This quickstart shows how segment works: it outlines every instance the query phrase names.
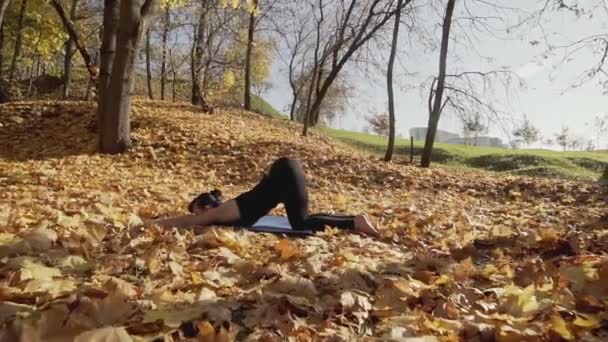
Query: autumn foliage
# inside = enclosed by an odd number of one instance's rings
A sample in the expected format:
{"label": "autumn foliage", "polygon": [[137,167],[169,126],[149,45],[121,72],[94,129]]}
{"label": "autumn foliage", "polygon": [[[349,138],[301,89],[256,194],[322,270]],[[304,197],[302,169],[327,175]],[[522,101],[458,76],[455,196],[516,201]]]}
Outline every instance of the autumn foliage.
{"label": "autumn foliage", "polygon": [[[258,340],[270,341],[349,340],[442,341],[605,341],[608,336],[608,257],[608,207],[606,190],[595,184],[516,177],[452,169],[425,169],[393,163],[388,164],[338,145],[317,134],[302,137],[296,124],[237,111],[217,110],[215,115],[204,115],[199,108],[181,104],[135,101],[132,126],[133,148],[127,155],[96,155],[95,107],[85,102],[16,103],[0,107],[0,341],[136,341],[153,339],[204,341]],[[313,211],[349,213],[367,212],[381,224],[383,238],[374,239],[332,230],[301,239],[217,227],[205,230],[163,230],[157,227],[138,228],[142,219],[184,212],[190,198],[201,191],[220,187],[228,198],[253,185],[270,162],[281,155],[300,159],[307,172]]]}

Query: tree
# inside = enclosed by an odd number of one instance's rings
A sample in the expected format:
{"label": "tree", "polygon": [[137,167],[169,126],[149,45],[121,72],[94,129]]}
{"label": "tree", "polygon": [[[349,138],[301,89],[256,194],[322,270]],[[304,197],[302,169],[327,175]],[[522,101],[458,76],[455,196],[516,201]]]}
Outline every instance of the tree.
{"label": "tree", "polygon": [[488,126],[482,123],[481,117],[478,113],[468,117],[463,118],[463,130],[465,138],[465,142],[469,140],[470,136],[474,136],[474,146],[478,146],[478,139],[480,135],[488,131]]}
{"label": "tree", "polygon": [[598,150],[601,149],[601,137],[605,135],[604,134],[608,132],[608,114],[607,114],[603,116],[599,115],[594,118],[592,124],[591,124],[595,132],[596,136],[596,145],[595,145]]}
{"label": "tree", "polygon": [[[488,122],[495,121],[500,122],[506,113],[498,108],[500,101],[487,97],[493,95],[493,87],[496,82],[503,86],[507,97],[512,91],[511,87],[514,79],[519,78],[516,74],[504,66],[494,70],[469,70],[446,73],[447,65],[449,41],[452,40],[461,44],[470,44],[477,32],[487,32],[496,38],[498,31],[491,20],[502,22],[501,17],[484,15],[485,10],[495,12],[507,11],[512,12],[516,9],[497,5],[487,1],[477,1],[477,4],[491,8],[479,9],[480,13],[473,13],[468,5],[463,8],[464,15],[457,15],[453,19],[456,0],[447,0],[442,21],[442,34],[440,39],[439,74],[430,78],[430,88],[428,98],[428,106],[429,116],[427,133],[420,166],[426,167],[430,166],[433,147],[439,121],[443,112],[447,109],[454,114],[464,123],[471,117],[479,116],[486,118]],[[457,22],[456,28],[462,30],[456,34],[452,35],[452,22]],[[470,26],[467,30],[465,24]],[[475,50],[475,45],[470,47]]]}
{"label": "tree", "polygon": [[4,17],[7,8],[10,3],[11,0],[0,0],[0,26],[1,28],[4,22]]}
{"label": "tree", "polygon": [[191,57],[192,94],[191,101],[193,105],[201,105],[205,111],[211,110],[210,107],[202,92],[201,85],[201,71],[204,66],[203,59],[205,36],[205,32],[207,16],[210,10],[211,5],[212,5],[210,1],[202,1],[199,10],[198,22],[195,27]]}
{"label": "tree", "polygon": [[[72,77],[71,76],[72,61],[74,40],[70,35],[65,44],[64,70],[63,98],[66,99],[69,97]],[[78,5],[78,0],[72,0],[70,8],[70,20],[73,21],[76,16]]]}
{"label": "tree", "polygon": [[[82,57],[90,77],[91,83],[96,82],[98,74],[98,68],[93,64],[95,64],[85,47],[77,32],[74,24],[63,8],[59,0],[51,0],[51,4],[55,9],[64,26],[64,30],[68,33],[70,39],[80,53],[81,57]],[[71,56],[70,58],[70,67],[71,65]]]}
{"label": "tree", "polygon": [[159,6],[159,0],[105,0],[102,37],[98,109],[98,116],[99,148],[101,153],[121,153],[127,151],[131,144],[130,133],[130,96],[133,80],[135,59],[138,51],[140,42]]}
{"label": "tree", "polygon": [[[391,161],[393,152],[395,140],[395,115],[393,87],[393,71],[398,39],[399,30],[401,14],[401,11],[398,11],[395,16],[391,48],[387,71],[387,90],[388,100],[389,122],[389,137],[388,144],[384,159],[386,161]],[[403,0],[398,0],[397,4],[397,8],[402,8]]]}
{"label": "tree", "polygon": [[9,74],[9,82],[13,82],[17,66],[17,62],[20,57],[21,53],[22,41],[22,37],[24,25],[24,19],[27,6],[27,0],[22,0],[20,9],[19,14],[16,35],[13,56],[10,67]]}
{"label": "tree", "polygon": [[146,71],[146,79],[148,94],[148,98],[153,99],[152,81],[151,60],[151,32],[150,28],[148,28],[145,35],[145,49]]}
{"label": "tree", "polygon": [[[304,121],[303,135],[306,135],[309,125],[316,125],[319,120],[322,103],[332,84],[336,80],[346,64],[357,51],[375,36],[395,14],[410,4],[411,0],[402,1],[401,7],[396,6],[396,0],[355,0],[335,2],[330,5],[319,0],[317,5],[313,4],[315,11],[316,40],[315,44],[313,64],[311,69],[313,74],[309,81],[306,117]],[[321,33],[327,27],[334,33],[330,35]],[[329,23],[330,19],[335,21]]]}
{"label": "tree", "polygon": [[445,105],[443,102],[443,95],[445,84],[447,64],[448,50],[452,21],[456,0],[448,0],[446,7],[442,28],[442,34],[440,55],[439,62],[439,75],[433,82],[435,86],[431,86],[431,96],[429,99],[429,103],[433,102],[429,115],[428,127],[427,132],[424,149],[421,161],[421,167],[430,167],[431,155],[440,117],[442,111]]}
{"label": "tree", "polygon": [[532,123],[526,118],[520,126],[516,127],[513,133],[514,136],[520,138],[524,141],[527,146],[539,140],[540,138],[540,133],[539,129],[532,125]]}
{"label": "tree", "polygon": [[275,12],[270,16],[274,25],[273,30],[279,35],[281,44],[277,44],[277,52],[279,57],[287,67],[288,81],[290,86],[292,99],[289,108],[289,114],[291,122],[296,120],[296,109],[299,101],[302,97],[302,92],[307,82],[300,79],[305,73],[307,65],[307,60],[310,55],[311,47],[310,39],[315,31],[311,26],[311,17],[304,12],[309,9],[304,2],[290,2],[279,2]]}
{"label": "tree", "polygon": [[162,36],[162,49],[161,60],[160,83],[160,96],[161,100],[165,100],[165,93],[167,77],[167,61],[168,47],[167,45],[171,22],[171,14],[169,6],[164,6],[164,18]]}
{"label": "tree", "polygon": [[250,9],[249,20],[248,32],[247,47],[245,59],[245,78],[244,101],[244,108],[247,110],[251,110],[251,58],[254,41],[255,26],[256,20],[256,12],[258,9],[258,0],[252,0],[252,5]]}
{"label": "tree", "polygon": [[564,126],[561,130],[560,132],[555,134],[555,141],[558,145],[562,147],[565,152],[566,150],[570,144],[572,139],[569,130],[569,128]]}
{"label": "tree", "polygon": [[370,131],[378,135],[386,137],[389,133],[390,127],[390,121],[388,113],[378,113],[371,116],[366,117],[366,121],[368,122]]}
{"label": "tree", "polygon": [[[334,120],[346,110],[348,104],[348,100],[351,94],[351,88],[346,77],[339,76],[333,83],[326,93],[325,98],[319,110],[319,122],[329,123]],[[298,75],[295,81],[296,87],[299,89],[294,116],[296,121],[304,123],[307,116],[307,109],[310,104],[308,95],[314,91],[311,86],[310,78],[314,77],[311,70],[306,73]]]}

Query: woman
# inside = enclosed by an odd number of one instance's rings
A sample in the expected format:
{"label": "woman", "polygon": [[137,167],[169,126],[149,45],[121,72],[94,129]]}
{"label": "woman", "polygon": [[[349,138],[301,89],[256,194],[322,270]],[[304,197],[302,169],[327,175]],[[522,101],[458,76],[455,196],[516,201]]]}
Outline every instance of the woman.
{"label": "woman", "polygon": [[347,216],[320,214],[308,215],[308,197],[304,173],[300,165],[296,160],[285,158],[280,158],[273,163],[268,172],[254,188],[232,199],[222,203],[220,198],[222,193],[217,189],[209,193],[204,193],[193,199],[188,208],[193,215],[188,215],[170,218],[154,220],[151,223],[166,227],[179,227],[220,225],[250,227],[280,203],[284,204],[291,227],[295,230],[307,230],[318,231],[327,226],[350,230],[378,237],[378,232],[365,215]]}

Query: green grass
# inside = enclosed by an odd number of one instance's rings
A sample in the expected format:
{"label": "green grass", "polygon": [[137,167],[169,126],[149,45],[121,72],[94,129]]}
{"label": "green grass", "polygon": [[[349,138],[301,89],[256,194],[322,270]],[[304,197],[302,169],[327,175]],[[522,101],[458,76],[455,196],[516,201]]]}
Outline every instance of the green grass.
{"label": "green grass", "polygon": [[[545,150],[515,150],[503,148],[482,147],[436,143],[434,149],[432,157],[433,162],[450,166],[482,169],[490,171],[503,172],[519,175],[584,180],[594,180],[600,177],[604,169],[608,164],[608,152],[565,152]],[[376,154],[384,154],[387,142],[386,138],[369,134],[328,128],[322,128],[321,131],[339,141],[362,150]],[[395,156],[409,158],[410,152],[410,139],[398,139],[396,141]],[[414,141],[414,153],[416,160],[420,157],[423,147],[423,141]]]}
{"label": "green grass", "polygon": [[261,97],[256,95],[252,95],[251,102],[252,107],[252,111],[257,113],[263,115],[276,118],[286,118],[286,116],[277,110],[270,104]]}

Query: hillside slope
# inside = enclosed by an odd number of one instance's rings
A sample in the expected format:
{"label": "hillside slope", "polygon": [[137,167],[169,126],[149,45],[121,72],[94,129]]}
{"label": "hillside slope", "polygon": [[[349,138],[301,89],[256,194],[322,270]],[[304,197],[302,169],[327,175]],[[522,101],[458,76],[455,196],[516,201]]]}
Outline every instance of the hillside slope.
{"label": "hillside slope", "polygon": [[[518,150],[499,148],[447,144],[438,143],[434,145],[433,160],[437,164],[486,170],[491,171],[504,172],[515,175],[534,176],[563,179],[584,180],[597,180],[608,164],[608,152],[591,152],[573,151],[565,152],[544,150],[522,149]],[[385,153],[387,143],[385,138],[369,134],[336,129],[325,128],[322,131],[332,138],[361,150],[380,155]],[[409,158],[410,152],[410,139],[396,139],[395,153],[397,158]],[[417,140],[414,144],[414,158],[419,159],[425,143]]]}
{"label": "hillside slope", "polygon": [[[415,336],[436,336],[450,341],[492,339],[509,341],[573,339],[601,340],[606,338],[608,279],[608,193],[596,184],[498,175],[462,169],[427,169],[385,162],[319,135],[300,137],[298,125],[245,112],[218,110],[210,116],[189,105],[135,100],[132,126],[134,147],[127,155],[95,155],[95,107],[85,102],[38,102],[0,105],[0,267],[0,341],[18,340],[18,336],[33,336],[45,341],[55,338],[92,340],[92,336],[122,335],[179,340],[197,335],[199,340],[281,340],[288,336],[301,340],[320,340],[331,336],[353,341],[375,336],[380,341]],[[196,235],[187,230],[135,229],[141,219],[184,212],[188,201],[199,192],[218,187],[230,198],[256,183],[265,167],[280,155],[301,159],[309,182],[312,211],[347,213],[367,212],[380,223],[384,237],[378,240],[331,230],[306,238],[294,239],[227,228],[211,228]]]}

